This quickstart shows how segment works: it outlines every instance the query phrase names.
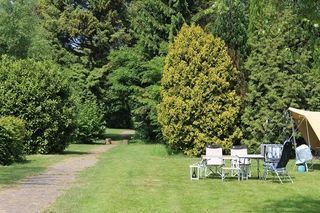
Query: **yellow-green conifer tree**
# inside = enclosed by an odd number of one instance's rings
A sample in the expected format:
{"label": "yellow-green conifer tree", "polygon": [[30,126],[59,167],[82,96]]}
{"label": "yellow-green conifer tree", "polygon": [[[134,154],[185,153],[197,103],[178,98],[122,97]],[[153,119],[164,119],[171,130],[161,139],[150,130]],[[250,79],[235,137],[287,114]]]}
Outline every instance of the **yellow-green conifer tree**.
{"label": "yellow-green conifer tree", "polygon": [[204,32],[200,26],[190,26],[184,25],[175,40],[171,45],[165,61],[165,66],[161,82],[162,87],[161,94],[162,100],[158,108],[158,119],[161,125],[161,130],[165,139],[170,147],[176,150],[182,150],[186,155],[194,156],[203,154],[206,144],[220,144],[225,150],[240,139],[242,135],[241,131],[237,124],[240,107],[240,99],[237,93],[238,76],[239,72],[232,66],[232,62],[227,52],[227,48],[225,44],[222,40]]}

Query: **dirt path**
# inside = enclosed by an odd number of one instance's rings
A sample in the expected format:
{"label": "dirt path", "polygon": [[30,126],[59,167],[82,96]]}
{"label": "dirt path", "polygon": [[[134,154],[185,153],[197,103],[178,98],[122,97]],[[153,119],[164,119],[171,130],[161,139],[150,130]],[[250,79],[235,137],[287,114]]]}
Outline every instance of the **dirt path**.
{"label": "dirt path", "polygon": [[13,212],[16,213],[20,212],[29,213],[39,212],[46,208],[60,196],[62,192],[70,188],[75,181],[78,172],[94,165],[97,161],[97,157],[99,154],[108,150],[117,145],[107,145],[103,146],[100,146],[96,149],[90,152],[90,154],[86,154],[79,157],[70,158],[49,167],[47,171],[39,175],[27,178],[20,182],[14,187],[0,191],[0,213],[9,213]]}
{"label": "dirt path", "polygon": [[126,130],[121,133],[123,139],[128,139],[132,137],[135,133],[135,131],[133,130]]}

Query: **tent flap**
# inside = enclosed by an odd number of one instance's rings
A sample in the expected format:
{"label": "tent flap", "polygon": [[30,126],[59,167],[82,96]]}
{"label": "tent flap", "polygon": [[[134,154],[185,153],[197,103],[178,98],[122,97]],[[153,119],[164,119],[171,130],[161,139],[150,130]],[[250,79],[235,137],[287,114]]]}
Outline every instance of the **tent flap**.
{"label": "tent flap", "polygon": [[307,111],[293,108],[289,107],[291,108],[287,109],[291,112],[291,116],[294,121],[297,125],[300,132],[301,132],[304,139],[309,145],[313,150],[315,150],[320,147],[320,112]]}

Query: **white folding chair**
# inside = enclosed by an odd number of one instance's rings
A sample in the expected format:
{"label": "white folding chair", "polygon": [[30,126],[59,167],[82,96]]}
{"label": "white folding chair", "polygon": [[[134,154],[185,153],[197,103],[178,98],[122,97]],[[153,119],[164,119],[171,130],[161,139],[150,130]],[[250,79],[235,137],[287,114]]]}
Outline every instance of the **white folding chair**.
{"label": "white folding chair", "polygon": [[231,164],[230,166],[226,166],[226,165],[221,168],[222,172],[221,177],[223,181],[226,177],[229,172],[231,176],[237,176],[239,181],[243,179],[243,171],[240,164],[240,158],[236,156],[231,156]]}
{"label": "white folding chair", "polygon": [[[234,168],[234,171],[231,171],[231,175],[237,175],[241,174],[241,179],[245,178],[246,179],[251,176],[251,172],[250,167],[251,164],[250,159],[242,157],[241,157],[238,156],[243,156],[247,155],[247,148],[243,146],[234,146],[231,150],[231,156],[235,156],[239,157],[239,158],[232,159],[231,163],[231,167]],[[238,172],[238,168],[240,168],[240,173]],[[235,171],[236,173],[233,172]]]}
{"label": "white folding chair", "polygon": [[206,147],[206,154],[207,155],[203,156],[206,163],[206,167],[205,172],[206,176],[208,176],[212,174],[217,174],[221,176],[222,172],[221,169],[224,164],[222,148],[220,147]]}

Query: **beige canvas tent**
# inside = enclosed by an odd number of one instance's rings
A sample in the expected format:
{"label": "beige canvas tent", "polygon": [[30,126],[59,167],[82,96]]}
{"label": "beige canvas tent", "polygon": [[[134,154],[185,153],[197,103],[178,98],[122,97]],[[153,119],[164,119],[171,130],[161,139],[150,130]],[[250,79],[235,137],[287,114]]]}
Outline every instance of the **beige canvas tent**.
{"label": "beige canvas tent", "polygon": [[[313,150],[319,150],[320,146],[320,112],[316,112],[308,111],[292,108],[287,109],[290,111],[292,120],[295,122],[297,128],[298,128],[302,135],[304,139]],[[293,135],[295,135],[295,132],[293,132]],[[293,131],[295,131],[294,129],[293,127]]]}

